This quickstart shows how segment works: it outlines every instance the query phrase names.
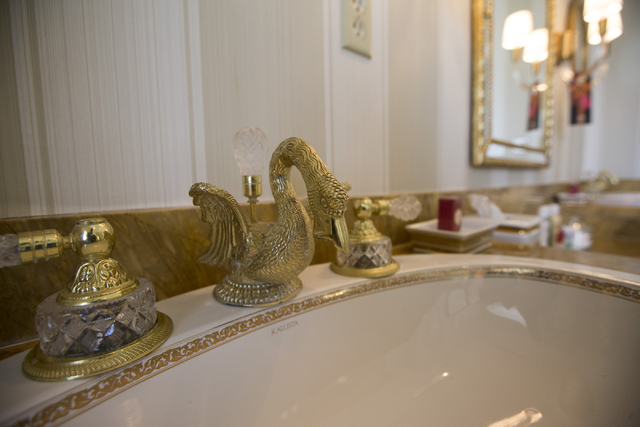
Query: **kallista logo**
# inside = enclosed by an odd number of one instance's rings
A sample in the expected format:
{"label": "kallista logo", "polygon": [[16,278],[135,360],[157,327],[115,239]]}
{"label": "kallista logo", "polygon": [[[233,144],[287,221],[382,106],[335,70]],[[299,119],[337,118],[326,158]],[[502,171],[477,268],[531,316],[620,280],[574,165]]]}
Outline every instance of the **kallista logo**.
{"label": "kallista logo", "polygon": [[299,325],[297,321],[293,319],[293,321],[287,323],[279,326],[275,328],[272,328],[271,332],[273,336],[274,335],[277,334],[291,328]]}

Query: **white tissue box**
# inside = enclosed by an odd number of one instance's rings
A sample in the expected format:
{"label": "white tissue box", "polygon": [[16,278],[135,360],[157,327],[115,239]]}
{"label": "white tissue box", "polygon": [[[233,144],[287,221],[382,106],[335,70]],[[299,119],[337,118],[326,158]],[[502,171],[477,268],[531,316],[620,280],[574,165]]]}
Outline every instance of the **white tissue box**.
{"label": "white tissue box", "polygon": [[506,214],[506,218],[501,221],[497,229],[494,233],[494,241],[520,245],[533,246],[539,243],[541,217],[533,215]]}
{"label": "white tissue box", "polygon": [[462,217],[462,222],[460,231],[438,230],[438,219],[409,225],[405,227],[412,237],[412,243],[414,251],[419,252],[473,253],[480,252],[492,246],[493,238],[493,232],[501,221],[473,216],[472,216]]}

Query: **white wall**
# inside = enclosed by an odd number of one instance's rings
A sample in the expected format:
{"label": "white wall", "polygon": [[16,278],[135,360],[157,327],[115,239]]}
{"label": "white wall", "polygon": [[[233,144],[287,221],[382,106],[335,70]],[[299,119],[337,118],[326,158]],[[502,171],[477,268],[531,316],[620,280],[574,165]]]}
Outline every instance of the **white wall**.
{"label": "white wall", "polygon": [[[86,211],[96,211],[184,205],[189,203],[187,192],[190,184],[202,173],[199,159],[205,145],[201,134],[202,110],[197,94],[201,84],[196,68],[191,67],[191,59],[200,58],[196,46],[190,46],[193,28],[198,41],[197,27],[190,26],[190,8],[197,7],[194,1],[151,0],[131,2],[121,0],[105,1],[67,1],[55,0],[44,2],[10,0],[9,5],[19,118],[14,125],[20,129],[26,183],[3,175],[2,188],[16,188],[29,197],[18,206],[11,198],[0,211],[2,215],[34,215]],[[8,157],[5,147],[20,142],[3,140],[2,158]]]}
{"label": "white wall", "polygon": [[[304,2],[293,0],[262,1],[148,0],[130,2],[123,0],[52,0],[45,2],[11,0],[0,8],[0,24],[4,24],[0,53],[8,58],[0,68],[0,83],[3,87],[0,174],[0,217],[190,205],[188,189],[193,182],[205,180],[227,189],[243,202],[231,143],[233,135],[241,126],[259,126],[267,133],[271,150],[285,137],[300,136],[312,144],[339,180],[353,182],[353,195],[415,192],[547,183],[579,179],[585,168],[611,168],[622,176],[640,176],[638,67],[629,68],[614,43],[611,74],[600,90],[608,95],[593,98],[607,106],[615,102],[618,85],[636,92],[615,109],[601,108],[607,126],[600,132],[568,127],[560,113],[557,117],[551,167],[545,170],[481,169],[470,168],[471,0],[372,0],[372,59],[367,59],[340,48],[339,0]],[[637,4],[625,3],[625,37],[629,46],[637,48]],[[559,80],[556,110],[568,110]],[[304,190],[298,176],[295,188]],[[564,18],[559,18],[555,27],[562,27]],[[613,72],[622,72],[626,83]],[[271,197],[265,185],[265,200]]]}

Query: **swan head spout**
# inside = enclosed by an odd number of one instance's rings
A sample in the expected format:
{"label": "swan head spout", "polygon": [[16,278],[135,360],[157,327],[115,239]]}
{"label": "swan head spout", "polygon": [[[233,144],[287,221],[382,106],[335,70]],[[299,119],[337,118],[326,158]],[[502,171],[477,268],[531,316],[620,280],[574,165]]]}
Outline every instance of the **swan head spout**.
{"label": "swan head spout", "polygon": [[321,239],[332,241],[336,247],[338,249],[345,253],[349,251],[349,235],[346,221],[344,216],[348,206],[348,196],[346,190],[351,187],[342,184],[329,172],[319,178],[313,188],[308,190],[310,210],[314,216],[314,237]]}

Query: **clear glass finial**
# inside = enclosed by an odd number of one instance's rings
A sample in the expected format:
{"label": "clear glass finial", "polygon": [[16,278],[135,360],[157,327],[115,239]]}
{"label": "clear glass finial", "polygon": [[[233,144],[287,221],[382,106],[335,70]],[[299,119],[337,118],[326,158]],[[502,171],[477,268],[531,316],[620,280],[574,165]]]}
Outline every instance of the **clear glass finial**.
{"label": "clear glass finial", "polygon": [[268,151],[267,138],[263,131],[256,127],[246,127],[239,130],[235,135],[233,139],[234,149],[234,155],[242,175],[261,175],[267,162],[267,155]]}
{"label": "clear glass finial", "polygon": [[417,218],[422,210],[422,206],[419,200],[415,196],[409,195],[404,195],[390,201],[390,209],[389,214],[404,221],[411,221]]}
{"label": "clear glass finial", "polygon": [[18,248],[19,244],[19,240],[17,235],[11,234],[7,234],[5,235],[0,235],[0,268],[19,265],[21,264],[21,260]]}

